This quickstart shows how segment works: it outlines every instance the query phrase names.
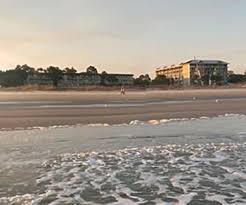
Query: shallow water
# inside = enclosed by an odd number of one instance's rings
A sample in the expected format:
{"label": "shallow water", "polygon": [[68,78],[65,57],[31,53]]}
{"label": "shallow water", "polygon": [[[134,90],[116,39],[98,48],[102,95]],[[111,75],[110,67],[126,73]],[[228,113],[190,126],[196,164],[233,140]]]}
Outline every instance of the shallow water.
{"label": "shallow water", "polygon": [[232,114],[213,118],[160,120],[153,120],[146,122],[133,121],[129,124],[115,125],[99,124],[83,126],[82,125],[41,128],[26,130],[0,131],[0,204],[145,204],[186,204],[190,205],[209,204],[246,204],[246,116]]}

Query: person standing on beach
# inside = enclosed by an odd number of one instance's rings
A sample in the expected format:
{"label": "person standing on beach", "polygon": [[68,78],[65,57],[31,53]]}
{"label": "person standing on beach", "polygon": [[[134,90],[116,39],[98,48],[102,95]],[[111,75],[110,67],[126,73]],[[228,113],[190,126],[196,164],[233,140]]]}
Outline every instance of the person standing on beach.
{"label": "person standing on beach", "polygon": [[120,90],[121,95],[125,95],[125,89],[123,85],[121,87],[121,92]]}

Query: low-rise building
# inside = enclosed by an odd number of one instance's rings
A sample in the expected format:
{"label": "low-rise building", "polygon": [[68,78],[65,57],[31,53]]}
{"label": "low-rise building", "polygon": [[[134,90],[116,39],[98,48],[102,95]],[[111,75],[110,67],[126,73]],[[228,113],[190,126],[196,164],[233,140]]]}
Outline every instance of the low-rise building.
{"label": "low-rise building", "polygon": [[227,83],[227,77],[228,63],[220,60],[191,60],[184,63],[181,63],[177,65],[174,65],[162,67],[156,69],[156,75],[159,76],[167,76],[165,77],[171,80],[174,84],[178,84],[186,86],[193,85],[206,85],[219,84],[223,84]]}
{"label": "low-rise building", "polygon": [[62,78],[58,83],[58,87],[79,87],[89,85],[100,85],[101,81],[101,77],[100,74],[88,73],[82,72],[84,73],[72,74],[64,74]]}
{"label": "low-rise building", "polygon": [[103,74],[101,75],[102,79],[102,84],[105,85],[133,85],[134,81],[133,74],[107,74],[105,75]]}
{"label": "low-rise building", "polygon": [[27,80],[27,84],[30,85],[53,85],[53,82],[51,78],[49,78],[49,76],[45,73],[34,73],[36,74],[28,75]]}
{"label": "low-rise building", "polygon": [[[77,87],[93,85],[108,85],[112,86],[125,85],[133,85],[134,81],[133,76],[133,74],[107,74],[91,73],[81,72],[83,73],[63,74],[61,78],[58,82],[58,87]],[[48,75],[47,73],[36,73],[28,76],[27,80],[27,84],[32,85],[53,85],[53,81],[52,80]]]}

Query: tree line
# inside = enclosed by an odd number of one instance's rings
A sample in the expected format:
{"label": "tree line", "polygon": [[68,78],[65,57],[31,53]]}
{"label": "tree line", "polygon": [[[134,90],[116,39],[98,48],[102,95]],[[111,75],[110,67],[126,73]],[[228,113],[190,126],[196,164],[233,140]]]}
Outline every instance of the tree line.
{"label": "tree line", "polygon": [[228,74],[228,82],[231,83],[246,83],[246,72],[245,70],[244,74],[236,74],[232,71],[229,71]]}
{"label": "tree line", "polygon": [[[36,68],[29,66],[26,64],[24,65],[18,65],[13,69],[9,69],[5,71],[0,71],[0,85],[3,87],[16,87],[25,85],[27,82],[28,76],[33,75],[46,75],[52,80],[53,84],[53,86],[57,86],[59,81],[60,80],[61,80],[64,74],[69,75],[74,75],[78,73],[78,72],[75,68],[71,67],[71,68],[67,67],[63,69],[60,68],[55,66],[50,66],[46,68]],[[168,79],[164,76],[159,76],[152,80],[148,74],[144,74],[146,75],[140,75],[139,77],[135,78],[134,79],[134,85],[142,87],[145,87],[151,85],[164,84],[168,85],[171,84],[170,80]],[[103,71],[101,74],[102,81],[102,85],[104,85],[105,79],[108,81],[113,82],[118,80],[112,75],[108,75],[107,71]],[[86,69],[86,73],[93,74],[99,74],[97,68],[93,66],[90,66]]]}
{"label": "tree line", "polygon": [[[53,83],[53,86],[57,86],[60,79],[61,80],[63,76],[64,75],[74,75],[78,73],[78,72],[75,68],[71,67],[71,68],[67,67],[63,69],[61,69],[58,67],[54,66],[50,66],[45,69],[43,68],[38,68],[36,69],[25,64],[26,65],[18,65],[13,69],[9,69],[5,71],[0,71],[0,85],[3,87],[15,87],[25,85],[29,76],[32,75],[45,75],[51,79]],[[109,81],[113,81],[118,80],[113,77],[115,76],[109,76],[106,71],[102,71],[101,75],[103,79],[107,79]],[[86,73],[91,74],[98,74],[97,68],[93,66],[90,66],[86,69]]]}
{"label": "tree line", "polygon": [[[45,69],[43,68],[38,68],[36,69],[25,64],[26,65],[17,65],[14,69],[10,69],[5,71],[0,71],[0,85],[3,87],[15,87],[25,85],[27,81],[28,75],[40,74],[44,74],[48,76],[52,81],[54,86],[58,85],[59,80],[61,80],[64,74],[69,75],[74,75],[79,72],[75,68],[71,67],[71,68],[67,67],[63,69],[55,66],[50,66]],[[152,80],[148,74],[144,74],[134,79],[134,85],[142,87],[153,85],[174,85],[174,79],[170,79],[165,76],[158,76]],[[236,74],[229,70],[228,75],[228,83],[242,83],[246,82],[246,74]],[[101,72],[102,84],[104,86],[103,82],[107,79],[107,81],[113,82],[117,80],[114,76],[110,75],[105,71]],[[98,74],[97,68],[93,66],[89,66],[86,70],[86,73],[93,74]]]}
{"label": "tree line", "polygon": [[156,85],[171,85],[175,82],[174,81],[173,79],[169,79],[165,76],[158,76],[153,79],[152,80],[148,74],[144,74],[146,75],[141,75],[138,77],[134,79],[134,85],[138,86],[147,87],[145,86]]}

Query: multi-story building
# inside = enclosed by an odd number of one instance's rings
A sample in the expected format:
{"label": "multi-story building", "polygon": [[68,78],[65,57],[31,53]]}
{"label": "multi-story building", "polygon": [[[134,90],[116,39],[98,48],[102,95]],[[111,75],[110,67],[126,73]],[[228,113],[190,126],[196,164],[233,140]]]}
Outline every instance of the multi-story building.
{"label": "multi-story building", "polygon": [[223,84],[227,83],[227,77],[228,63],[223,61],[217,60],[191,60],[177,65],[175,65],[167,66],[159,68],[156,69],[156,75],[159,76],[166,76],[166,78],[170,79],[170,81],[176,84],[185,85],[183,86],[196,85],[206,85],[219,84]]}

